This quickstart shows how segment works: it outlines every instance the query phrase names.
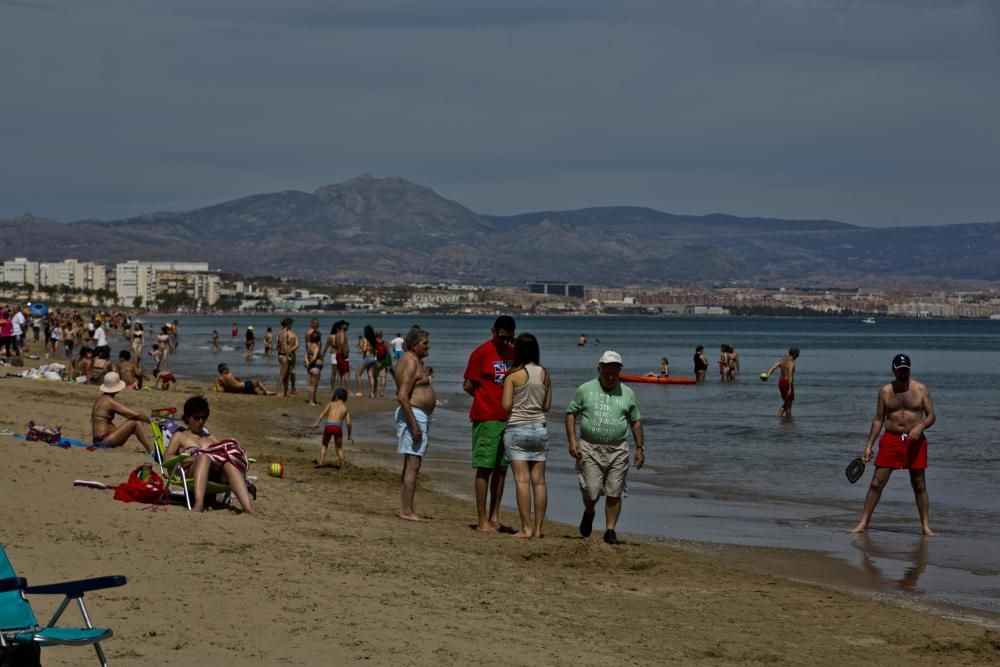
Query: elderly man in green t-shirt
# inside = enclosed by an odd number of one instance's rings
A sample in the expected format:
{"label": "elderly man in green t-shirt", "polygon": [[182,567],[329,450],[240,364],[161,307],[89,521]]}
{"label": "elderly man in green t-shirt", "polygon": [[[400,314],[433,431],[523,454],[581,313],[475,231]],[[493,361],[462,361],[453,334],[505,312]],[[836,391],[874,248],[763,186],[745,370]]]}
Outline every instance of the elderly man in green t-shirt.
{"label": "elderly man in green t-shirt", "polygon": [[[621,510],[621,498],[629,465],[629,450],[627,435],[631,431],[636,444],[634,463],[638,470],[644,465],[644,444],[639,412],[632,389],[621,384],[619,376],[622,366],[621,356],[615,351],[605,351],[598,362],[598,377],[579,386],[566,409],[565,422],[570,454],[576,461],[576,467],[585,509],[579,528],[581,535],[587,537],[591,534],[596,504],[601,495],[605,495],[606,530],[603,539],[608,544],[620,544],[614,529]],[[577,415],[580,415],[580,438],[576,436]]]}

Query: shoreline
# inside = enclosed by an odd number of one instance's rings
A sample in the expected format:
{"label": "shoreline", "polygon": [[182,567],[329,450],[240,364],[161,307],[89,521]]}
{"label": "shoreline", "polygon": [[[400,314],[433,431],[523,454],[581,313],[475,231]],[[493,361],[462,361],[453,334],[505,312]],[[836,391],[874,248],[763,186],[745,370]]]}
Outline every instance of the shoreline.
{"label": "shoreline", "polygon": [[[907,553],[889,553],[888,568],[874,567],[864,552],[871,550],[855,543],[864,538],[844,537],[834,527],[845,512],[853,514],[856,509],[832,505],[818,505],[789,498],[737,493],[723,487],[694,484],[685,479],[663,482],[633,478],[633,487],[643,487],[645,501],[662,496],[668,527],[650,529],[665,517],[645,512],[643,504],[626,500],[627,508],[619,530],[656,542],[699,545],[701,551],[715,552],[720,548],[737,553],[766,554],[770,567],[760,568],[753,558],[728,557],[723,560],[735,566],[747,565],[750,571],[782,577],[787,565],[785,553],[809,554],[819,560],[807,568],[799,568],[799,580],[868,595],[885,595],[907,601],[924,595],[930,606],[983,616],[988,627],[1000,618],[995,600],[974,592],[994,583],[981,578],[999,579],[998,573],[970,567],[930,565],[929,579],[938,585],[930,594],[917,587],[915,578],[905,586],[881,576],[883,569],[925,572],[928,568],[926,553],[921,560]],[[468,473],[468,462],[463,450],[446,441],[445,447],[432,447],[424,472],[433,489],[463,502],[472,503]],[[204,393],[212,402],[216,396],[244,398],[211,391],[212,381],[182,377],[176,389],[169,392],[150,391],[122,393],[126,402],[139,395],[155,403],[172,402],[178,407],[192,393]],[[294,414],[293,431],[301,435],[306,449],[317,447],[318,437],[304,425],[316,417],[317,408],[308,407],[303,399],[306,393],[300,386],[298,401],[281,399],[268,411]],[[550,494],[547,520],[575,530],[579,503],[570,499],[571,510],[560,511],[554,480],[573,476],[553,461],[548,471]],[[878,536],[875,544],[883,546],[886,539],[896,552],[915,549],[910,544],[898,545],[911,537],[890,522],[882,530],[875,528],[868,534]],[[373,454],[370,464],[392,473],[397,458],[393,447],[383,443],[368,445]],[[390,399],[351,398],[351,412],[391,411],[396,404]],[[504,497],[508,520],[517,522],[512,479],[508,479]],[[44,359],[26,361],[25,369],[45,363]],[[843,571],[840,575],[829,577],[830,571]],[[84,385],[82,391],[97,391]],[[294,438],[278,439],[290,443]],[[378,437],[392,437],[383,432]]]}
{"label": "shoreline", "polygon": [[[318,448],[318,435],[300,424],[315,413],[302,401],[210,394],[212,432],[238,437],[255,457],[263,521],[217,509],[197,516],[177,506],[160,513],[113,501],[107,492],[71,487],[73,478],[120,482],[143,457],[132,444],[110,451],[65,450],[0,436],[7,470],[3,484],[4,544],[19,575],[34,583],[121,573],[130,578],[126,588],[88,596],[96,625],[109,624],[117,635],[104,646],[114,664],[323,664],[369,660],[376,664],[523,663],[581,664],[691,662],[722,664],[753,662],[839,665],[859,660],[859,651],[878,664],[1000,664],[1000,633],[969,622],[811,584],[735,569],[705,545],[677,544],[625,534],[628,544],[618,548],[579,538],[574,527],[549,522],[546,539],[527,541],[480,535],[469,527],[474,513],[469,503],[431,490],[448,484],[448,469],[466,478],[466,466],[429,459],[417,493],[417,509],[435,518],[429,525],[411,525],[398,520],[398,476],[387,444],[358,439],[343,470],[314,470],[309,463]],[[43,424],[61,423],[69,436],[81,435],[96,388],[4,378],[0,384],[9,399],[0,410],[0,427],[22,430],[29,417]],[[359,437],[384,415],[377,400],[352,402]],[[45,649],[45,664],[79,664],[83,649]],[[147,409],[163,403],[163,393],[137,392],[125,398],[131,406]],[[501,638],[482,654],[482,627],[495,627]],[[284,479],[266,477],[266,464],[279,459],[287,465]],[[35,598],[32,606],[44,618],[49,602]],[[169,394],[177,407],[186,393]],[[369,459],[385,461],[385,469],[366,463]]]}
{"label": "shoreline", "polygon": [[[814,509],[793,521],[829,525],[828,519],[836,509],[854,513],[855,508],[838,508],[810,504],[787,498],[741,494],[717,486],[690,484],[681,479],[679,486],[634,479],[632,485],[648,487],[646,498],[663,495],[671,508],[688,506],[687,511],[677,511],[673,517],[688,526],[684,537],[678,537],[644,527],[656,523],[643,514],[642,505],[625,500],[631,506],[623,515],[624,532],[654,543],[676,544],[698,552],[719,554],[720,561],[750,572],[779,576],[789,567],[788,554],[808,555],[810,566],[793,568],[801,574],[791,579],[863,595],[884,596],[904,606],[919,603],[912,590],[893,591],[896,582],[877,581],[878,577],[866,576],[862,567],[852,562],[862,548],[854,545],[854,538],[830,540],[831,534],[822,535],[824,542],[796,541],[813,546],[782,545],[780,540],[768,540],[768,533],[746,542],[734,541],[732,531],[740,526],[740,506],[748,504],[771,508],[792,507]],[[468,461],[458,450],[432,448],[422,475],[433,490],[470,505],[473,501],[468,482]],[[318,448],[318,436],[305,425],[314,418],[318,408],[310,407],[304,401],[305,391],[300,387],[296,400],[277,399],[280,403],[269,410],[294,419],[290,426],[300,437],[277,438],[276,444],[293,443],[297,448]],[[957,601],[932,594],[925,599],[927,606],[973,619],[987,627],[1000,626],[1000,608],[988,608],[992,601],[975,598]],[[125,392],[122,397],[142,396],[156,404],[172,402],[179,408],[187,396],[201,392],[211,400],[218,396],[246,398],[236,394],[220,394],[212,390],[213,381],[182,377],[176,389],[168,392],[155,391]],[[996,572],[974,572],[962,567],[943,568],[931,565],[939,571],[936,578],[958,583],[954,597],[968,596],[970,588],[982,584],[970,580],[974,575],[998,577]],[[359,441],[359,445],[364,444],[368,464],[396,475],[397,456],[392,445]],[[575,532],[576,516],[558,516],[553,481],[557,468],[552,465],[548,471],[550,491],[547,523],[556,523]],[[360,414],[379,412],[386,414],[395,408],[394,400],[351,397],[351,410]],[[706,527],[705,503],[732,513],[729,526],[714,530]],[[512,478],[509,476],[503,499],[507,520],[517,524]],[[27,361],[22,370],[44,364],[44,359]],[[911,569],[926,570],[926,562],[906,564]],[[753,555],[765,555],[768,566],[762,568]],[[907,559],[893,556],[890,563],[893,568]],[[887,535],[899,538],[901,533],[890,528]],[[96,387],[71,385],[93,393]],[[572,512],[578,512],[577,502],[571,500]],[[780,526],[790,521],[776,520]],[[919,588],[916,594],[927,595]],[[871,534],[881,533],[876,527]]]}
{"label": "shoreline", "polygon": [[[618,529],[631,540],[654,546],[662,546],[704,556],[741,571],[777,577],[811,585],[817,585],[869,599],[877,599],[902,607],[922,610],[1000,630],[1000,609],[992,610],[971,604],[961,604],[892,586],[892,590],[846,558],[843,552],[855,549],[853,537],[841,552],[819,546],[814,548],[762,545],[734,542],[725,540],[672,537],[645,530]],[[425,482],[430,489],[467,505],[470,525],[474,518],[474,500],[471,487],[468,461],[451,451],[430,451],[427,457]],[[395,474],[399,458],[390,444],[367,442],[361,456],[361,465]],[[511,476],[509,474],[502,502],[504,523],[516,529],[518,521]],[[639,523],[645,523],[637,498],[625,499],[623,518],[630,516]],[[559,520],[551,518],[551,512],[544,525],[557,525],[565,531],[576,533],[575,516]],[[688,498],[695,487],[673,489],[672,498]],[[974,577],[971,571],[957,569],[958,577]],[[549,508],[553,507],[554,495],[550,474]],[[759,503],[770,504],[772,499],[752,498]],[[571,494],[571,504],[576,507],[576,494]],[[313,440],[303,440],[303,444],[314,445]],[[599,525],[603,519],[600,515],[594,526]]]}

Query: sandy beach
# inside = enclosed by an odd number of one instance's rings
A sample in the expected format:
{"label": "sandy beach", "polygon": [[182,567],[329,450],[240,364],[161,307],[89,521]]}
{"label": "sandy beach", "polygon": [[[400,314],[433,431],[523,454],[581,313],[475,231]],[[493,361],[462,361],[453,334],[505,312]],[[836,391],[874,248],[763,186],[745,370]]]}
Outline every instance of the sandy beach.
{"label": "sandy beach", "polygon": [[[389,419],[390,401],[351,399],[357,444],[348,446],[347,468],[314,470],[319,438],[307,425],[318,413],[299,397],[284,399],[207,393],[213,411],[208,425],[216,435],[236,437],[259,462],[250,471],[258,477],[260,520],[223,509],[196,515],[179,506],[152,513],[147,506],[113,501],[111,492],[74,487],[74,479],[121,483],[144,456],[137,442],[113,451],[62,449],[0,435],[2,541],[19,575],[35,584],[109,574],[127,575],[128,586],[87,595],[94,623],[112,627],[116,636],[103,645],[113,665],[528,664],[850,664],[967,665],[1000,664],[1000,633],[980,616],[957,620],[948,610],[931,611],[757,572],[734,550],[723,559],[705,550],[681,549],[625,534],[626,545],[615,548],[579,536],[574,527],[549,524],[545,539],[528,541],[478,534],[470,528],[475,511],[469,502],[432,490],[456,485],[455,468],[428,457],[417,497],[417,510],[434,518],[425,526],[399,521],[398,464],[385,445],[365,440],[366,424]],[[28,421],[62,426],[66,437],[89,439],[89,412],[98,389],[62,383],[0,378],[0,428],[24,433]],[[134,408],[180,407],[187,396],[207,390],[207,385],[181,381],[180,392],[127,392],[119,397]],[[56,648],[43,651],[43,665],[86,665],[94,658],[89,648]],[[47,618],[58,601],[32,597],[37,616]],[[285,478],[268,477],[266,462],[284,462]],[[798,577],[804,561],[790,558],[788,576]],[[508,509],[505,524],[517,521]]]}

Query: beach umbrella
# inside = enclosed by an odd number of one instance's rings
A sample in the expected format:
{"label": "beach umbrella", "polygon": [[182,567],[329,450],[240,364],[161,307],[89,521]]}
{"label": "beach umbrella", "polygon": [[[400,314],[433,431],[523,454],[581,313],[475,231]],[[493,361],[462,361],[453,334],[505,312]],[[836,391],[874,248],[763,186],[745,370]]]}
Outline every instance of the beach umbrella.
{"label": "beach umbrella", "polygon": [[29,306],[32,315],[36,317],[44,317],[48,313],[49,309],[45,304],[39,303],[33,303]]}

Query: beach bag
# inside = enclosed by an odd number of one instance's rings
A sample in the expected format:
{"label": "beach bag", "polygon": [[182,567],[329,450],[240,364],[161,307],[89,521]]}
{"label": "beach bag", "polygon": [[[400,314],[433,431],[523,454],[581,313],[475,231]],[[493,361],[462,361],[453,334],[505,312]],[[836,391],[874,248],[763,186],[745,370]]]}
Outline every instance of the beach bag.
{"label": "beach bag", "polygon": [[167,504],[169,497],[163,478],[153,470],[150,464],[144,464],[132,470],[127,481],[117,486],[114,495],[115,499],[124,502],[135,502],[147,504]]}
{"label": "beach bag", "polygon": [[29,421],[27,432],[25,436],[25,440],[30,441],[35,441],[44,442],[50,444],[59,445],[61,438],[61,426],[54,429],[39,425],[36,425],[34,421]]}

